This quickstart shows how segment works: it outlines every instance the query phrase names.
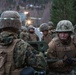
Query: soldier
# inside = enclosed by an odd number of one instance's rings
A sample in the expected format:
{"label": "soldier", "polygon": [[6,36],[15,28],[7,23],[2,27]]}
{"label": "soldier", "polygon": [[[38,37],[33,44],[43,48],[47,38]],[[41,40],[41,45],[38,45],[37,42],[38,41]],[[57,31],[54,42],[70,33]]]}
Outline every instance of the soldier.
{"label": "soldier", "polygon": [[37,36],[35,32],[35,29],[31,24],[28,28],[29,37],[29,41],[39,41],[39,37]]}
{"label": "soldier", "polygon": [[40,25],[40,30],[43,34],[42,39],[41,41],[45,41],[45,42],[49,43],[52,39],[51,35],[49,33],[48,24],[46,23],[44,23]]}
{"label": "soldier", "polygon": [[53,22],[51,21],[49,21],[48,24],[49,28],[49,32],[52,37],[52,38],[56,36],[55,31],[55,27]]}
{"label": "soldier", "polygon": [[48,24],[50,31],[49,32],[54,29],[54,23],[51,21],[49,21]]}
{"label": "soldier", "polygon": [[[76,42],[73,38],[72,36],[71,38],[71,36],[74,31],[74,29],[72,23],[68,20],[61,20],[57,25],[56,29],[57,35],[57,37],[53,38],[51,42],[49,44],[49,49],[47,51],[47,58],[49,59],[53,59],[53,61],[55,62],[51,63],[52,61],[49,62],[48,65],[50,73],[50,75],[75,75],[72,73],[74,73],[73,69],[74,69],[75,64],[76,66],[76,61],[72,58],[76,58]],[[59,60],[56,60],[57,59]],[[55,60],[57,61],[54,61]]]}
{"label": "soldier", "polygon": [[46,66],[42,66],[46,64],[45,60],[43,59],[42,54],[34,50],[35,49],[28,44],[29,43],[22,41],[24,40],[18,39],[17,38],[17,33],[21,28],[21,24],[20,17],[18,13],[19,12],[13,11],[4,11],[1,15],[1,21],[0,28],[2,29],[0,35],[0,75],[34,75],[34,69],[32,68],[38,68],[42,69],[47,67]]}
{"label": "soldier", "polygon": [[29,32],[28,34],[27,29],[24,25],[23,27],[22,25],[20,35],[19,34],[20,39],[23,39],[24,41],[28,41],[29,39]]}

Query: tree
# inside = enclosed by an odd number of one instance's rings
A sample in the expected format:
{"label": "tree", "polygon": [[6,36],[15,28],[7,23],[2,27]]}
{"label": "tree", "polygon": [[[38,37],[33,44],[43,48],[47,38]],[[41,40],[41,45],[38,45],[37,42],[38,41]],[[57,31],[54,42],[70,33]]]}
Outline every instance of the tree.
{"label": "tree", "polygon": [[[76,0],[72,0],[74,1],[73,9],[74,7],[75,15],[76,13]],[[75,16],[75,19],[74,20],[76,26],[76,14]]]}
{"label": "tree", "polygon": [[56,24],[61,20],[70,20],[74,25],[75,15],[74,16],[75,12],[73,5],[74,5],[74,1],[72,0],[52,0],[52,4],[51,15],[51,20]]}

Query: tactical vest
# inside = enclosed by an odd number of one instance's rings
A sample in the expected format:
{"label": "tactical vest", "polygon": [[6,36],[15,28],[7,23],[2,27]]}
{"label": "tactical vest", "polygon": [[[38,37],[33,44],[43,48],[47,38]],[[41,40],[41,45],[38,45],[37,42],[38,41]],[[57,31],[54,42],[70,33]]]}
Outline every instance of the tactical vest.
{"label": "tactical vest", "polygon": [[[71,37],[71,43],[70,41],[69,45],[63,45],[58,38],[54,38],[51,42],[50,44],[49,42],[49,46],[53,47],[51,46],[55,47],[52,49],[54,50],[52,54],[53,55],[55,55],[53,56],[60,59],[64,59],[64,56],[67,55],[71,57],[72,58],[76,58],[76,49],[74,41],[75,42]],[[49,65],[51,68],[50,67],[51,71],[54,71],[57,72],[55,71],[60,72],[71,72],[74,67],[70,65],[71,66],[62,66],[62,67],[57,64],[59,63],[55,63],[55,64],[50,65],[52,64]],[[58,66],[59,67],[54,67],[54,66]],[[50,48],[49,50],[51,51]],[[50,53],[50,52],[49,51],[49,53]],[[52,69],[52,67],[53,67],[53,68]]]}
{"label": "tactical vest", "polygon": [[47,36],[43,36],[42,39],[42,41],[44,41],[48,43],[52,40],[52,37],[49,33]]}
{"label": "tactical vest", "polygon": [[30,41],[38,41],[39,40],[36,34],[29,34],[30,38]]}
{"label": "tactical vest", "polygon": [[0,46],[0,75],[20,75],[20,71],[22,70],[19,69],[15,69],[15,67],[13,59],[13,52],[16,44],[19,40],[20,39],[15,39],[17,40],[14,40],[12,44],[8,46]]}

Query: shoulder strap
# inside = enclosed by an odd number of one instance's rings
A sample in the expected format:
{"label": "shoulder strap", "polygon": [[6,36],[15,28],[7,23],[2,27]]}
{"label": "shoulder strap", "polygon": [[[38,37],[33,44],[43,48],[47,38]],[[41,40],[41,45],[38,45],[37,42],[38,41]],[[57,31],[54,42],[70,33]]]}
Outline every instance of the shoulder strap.
{"label": "shoulder strap", "polygon": [[13,50],[15,46],[18,41],[20,41],[20,39],[15,39],[13,42],[13,43],[14,44],[12,48]]}

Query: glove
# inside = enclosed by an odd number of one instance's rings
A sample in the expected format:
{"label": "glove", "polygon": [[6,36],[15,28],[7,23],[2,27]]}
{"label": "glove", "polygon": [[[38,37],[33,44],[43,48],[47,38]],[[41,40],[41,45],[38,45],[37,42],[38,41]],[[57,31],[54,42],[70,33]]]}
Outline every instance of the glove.
{"label": "glove", "polygon": [[57,67],[64,67],[64,65],[63,60],[58,60],[60,61],[55,62],[54,66]]}
{"label": "glove", "polygon": [[38,66],[40,66],[44,69],[46,69],[47,64],[44,56],[42,52],[41,52],[35,56],[37,56],[38,64]]}
{"label": "glove", "polygon": [[68,57],[62,61],[68,65],[72,65],[73,62],[72,58]]}

